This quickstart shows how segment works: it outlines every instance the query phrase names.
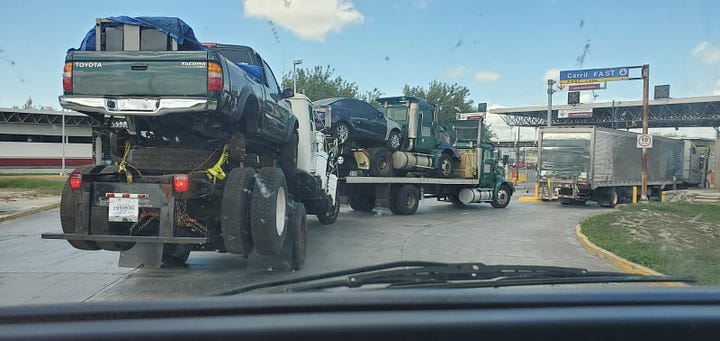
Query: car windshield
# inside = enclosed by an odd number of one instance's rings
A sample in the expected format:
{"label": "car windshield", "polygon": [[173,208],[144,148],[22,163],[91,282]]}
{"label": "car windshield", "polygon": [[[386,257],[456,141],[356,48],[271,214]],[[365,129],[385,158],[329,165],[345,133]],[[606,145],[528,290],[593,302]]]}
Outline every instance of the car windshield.
{"label": "car windshield", "polygon": [[[526,284],[551,284],[563,291],[561,278],[611,272],[696,278],[695,285],[720,286],[720,1],[232,0],[170,6],[160,1],[5,1],[0,12],[0,307],[44,303],[162,300],[236,292],[236,288],[392,262],[431,262],[434,270],[402,272],[402,276],[364,277],[367,287],[463,282],[469,286],[481,278],[462,277],[451,264],[489,265],[483,286],[501,286],[524,266],[554,267],[528,272]],[[593,284],[603,290],[651,284]],[[563,275],[546,282],[531,283],[536,276]]]}

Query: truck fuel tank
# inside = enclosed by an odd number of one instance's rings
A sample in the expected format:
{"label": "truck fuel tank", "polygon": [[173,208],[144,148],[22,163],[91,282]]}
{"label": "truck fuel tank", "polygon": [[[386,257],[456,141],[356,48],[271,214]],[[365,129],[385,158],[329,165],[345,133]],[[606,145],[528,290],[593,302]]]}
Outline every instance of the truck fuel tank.
{"label": "truck fuel tank", "polygon": [[492,192],[488,190],[482,190],[475,188],[463,188],[458,194],[458,199],[464,204],[468,204],[475,203],[492,200]]}
{"label": "truck fuel tank", "polygon": [[432,156],[399,151],[397,151],[392,154],[393,160],[393,167],[396,169],[404,169],[409,170],[415,168],[432,168]]}

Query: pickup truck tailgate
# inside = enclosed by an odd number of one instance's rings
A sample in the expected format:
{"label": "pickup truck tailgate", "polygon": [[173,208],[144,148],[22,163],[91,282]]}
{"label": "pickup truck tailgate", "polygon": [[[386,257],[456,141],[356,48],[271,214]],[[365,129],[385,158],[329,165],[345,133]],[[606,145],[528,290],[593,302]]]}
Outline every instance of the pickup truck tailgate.
{"label": "pickup truck tailgate", "polygon": [[207,72],[208,52],[204,51],[121,52],[74,51],[69,54],[67,62],[72,62],[72,76],[73,88],[72,95],[123,96],[207,96]]}

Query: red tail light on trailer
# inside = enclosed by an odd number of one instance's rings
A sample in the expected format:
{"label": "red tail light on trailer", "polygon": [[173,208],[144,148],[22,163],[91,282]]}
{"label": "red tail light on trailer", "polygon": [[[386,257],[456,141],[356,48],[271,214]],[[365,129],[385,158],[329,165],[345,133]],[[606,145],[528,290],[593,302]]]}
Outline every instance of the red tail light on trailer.
{"label": "red tail light on trailer", "polygon": [[173,182],[173,186],[175,191],[178,192],[186,192],[189,188],[189,178],[187,174],[176,174],[174,177]]}
{"label": "red tail light on trailer", "polygon": [[71,189],[74,190],[79,190],[81,186],[82,182],[82,174],[78,173],[71,173],[69,177],[69,184]]}

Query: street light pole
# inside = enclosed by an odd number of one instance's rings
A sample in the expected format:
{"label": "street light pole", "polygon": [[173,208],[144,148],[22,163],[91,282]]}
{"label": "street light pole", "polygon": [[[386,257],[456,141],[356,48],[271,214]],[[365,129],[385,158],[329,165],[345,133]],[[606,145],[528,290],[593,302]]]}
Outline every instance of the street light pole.
{"label": "street light pole", "polygon": [[62,129],[61,133],[62,137],[62,141],[61,146],[62,144],[61,165],[61,171],[60,175],[64,176],[66,173],[65,146],[66,141],[65,122],[65,112],[63,109],[62,114]]}
{"label": "street light pole", "polygon": [[293,90],[295,94],[297,91],[297,77],[296,66],[300,64],[302,64],[302,60],[293,60]]}
{"label": "street light pole", "polygon": [[555,82],[552,78],[547,80],[548,84],[548,88],[547,91],[548,97],[548,101],[547,120],[547,126],[552,126],[552,102],[553,86]]}

